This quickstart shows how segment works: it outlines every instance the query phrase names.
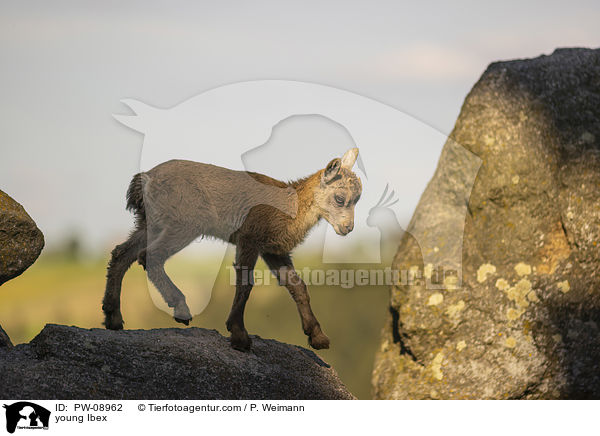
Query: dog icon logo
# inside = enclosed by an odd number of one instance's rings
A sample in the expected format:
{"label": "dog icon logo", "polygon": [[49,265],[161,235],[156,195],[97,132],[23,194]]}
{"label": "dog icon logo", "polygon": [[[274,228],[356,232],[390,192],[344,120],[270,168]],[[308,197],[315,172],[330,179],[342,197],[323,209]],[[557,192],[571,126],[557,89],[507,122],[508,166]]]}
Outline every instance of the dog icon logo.
{"label": "dog icon logo", "polygon": [[32,402],[24,402],[17,402],[10,405],[2,405],[6,410],[6,428],[9,433],[14,433],[17,428],[22,429],[48,429],[51,412],[45,408]]}

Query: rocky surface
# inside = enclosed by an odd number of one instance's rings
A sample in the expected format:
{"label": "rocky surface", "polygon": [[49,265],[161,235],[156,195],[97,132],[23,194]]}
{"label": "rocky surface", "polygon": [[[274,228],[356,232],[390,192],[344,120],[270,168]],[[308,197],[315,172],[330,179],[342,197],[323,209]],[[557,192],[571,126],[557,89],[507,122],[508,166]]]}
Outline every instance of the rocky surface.
{"label": "rocky surface", "polygon": [[230,348],[229,340],[215,331],[198,328],[112,331],[101,329],[86,329],[49,324],[28,344],[18,345],[9,350],[0,348],[0,398],[71,399],[339,399],[354,399],[353,395],[343,386],[333,369],[310,350],[253,336],[252,352],[244,353]]}
{"label": "rocky surface", "polygon": [[0,285],[5,282],[23,273],[38,257],[44,245],[44,238],[42,233],[22,206],[5,193],[0,190]]}
{"label": "rocky surface", "polygon": [[[491,64],[467,96],[456,124],[442,152],[436,172],[423,195],[396,256],[395,267],[412,271],[415,281],[405,281],[392,289],[389,315],[373,375],[375,398],[600,398],[600,50],[580,49],[559,49],[549,56]],[[447,278],[442,289],[432,289],[430,281],[435,264],[451,264],[457,253],[462,263],[458,276]],[[464,239],[456,238],[457,216],[464,229]],[[460,216],[461,207],[469,205],[465,215]]]}

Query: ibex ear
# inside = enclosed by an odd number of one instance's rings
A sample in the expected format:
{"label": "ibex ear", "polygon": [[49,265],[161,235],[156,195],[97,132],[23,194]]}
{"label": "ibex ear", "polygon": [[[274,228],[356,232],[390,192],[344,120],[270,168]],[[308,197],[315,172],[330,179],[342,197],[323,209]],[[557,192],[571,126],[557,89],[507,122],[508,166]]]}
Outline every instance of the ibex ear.
{"label": "ibex ear", "polygon": [[345,153],[341,159],[341,163],[342,167],[351,170],[355,163],[357,159],[359,150],[355,146],[355,148],[350,149]]}
{"label": "ibex ear", "polygon": [[331,160],[325,169],[322,176],[322,181],[325,183],[329,183],[339,174],[342,164],[341,160],[338,158]]}

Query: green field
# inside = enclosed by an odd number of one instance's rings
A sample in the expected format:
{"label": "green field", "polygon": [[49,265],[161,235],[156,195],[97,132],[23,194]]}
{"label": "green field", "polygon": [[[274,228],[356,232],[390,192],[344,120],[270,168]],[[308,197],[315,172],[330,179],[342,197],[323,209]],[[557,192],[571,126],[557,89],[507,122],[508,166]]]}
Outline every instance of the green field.
{"label": "green field", "polygon": [[[23,275],[4,284],[0,293],[0,322],[14,343],[28,342],[48,323],[74,325],[87,328],[102,327],[101,302],[103,295],[107,259],[67,260],[63,257],[43,254]],[[374,355],[379,343],[379,335],[385,319],[389,289],[385,286],[364,286],[344,289],[340,286],[314,286],[309,286],[312,308],[332,343],[329,350],[317,351],[321,358],[333,366],[351,392],[361,399],[370,399],[370,381]],[[175,257],[167,263],[167,270],[173,280],[185,293],[191,308],[202,306],[202,295],[209,295],[198,291],[198,285],[208,268],[219,268],[219,275],[208,304],[202,313],[194,316],[191,326],[215,329],[226,336],[225,323],[233,297],[234,290],[230,283],[230,272],[227,266],[233,264],[230,254],[222,264],[206,259],[193,259],[188,256]],[[245,320],[248,331],[259,336],[308,347],[295,306],[286,289],[278,286],[272,278],[271,285],[256,285],[247,304]],[[122,310],[127,329],[145,329],[167,327],[180,327],[169,314],[158,308],[154,301],[166,310],[155,289],[149,285],[141,267],[135,264],[125,276],[122,300]],[[312,268],[332,268],[332,265],[317,265],[313,258],[294,260],[298,269],[308,266]],[[265,271],[266,267],[260,260],[257,269]],[[340,268],[348,269],[350,265],[344,265]]]}

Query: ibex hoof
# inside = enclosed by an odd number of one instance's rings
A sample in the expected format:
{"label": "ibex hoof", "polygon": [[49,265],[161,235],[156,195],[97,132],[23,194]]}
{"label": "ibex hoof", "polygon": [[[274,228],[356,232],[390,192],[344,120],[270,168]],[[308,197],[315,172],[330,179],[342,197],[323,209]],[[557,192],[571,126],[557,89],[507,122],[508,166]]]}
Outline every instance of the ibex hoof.
{"label": "ibex hoof", "polygon": [[175,317],[174,316],[174,320],[179,323],[181,323],[187,326],[188,326],[191,320],[192,319],[183,319]]}
{"label": "ibex hoof", "polygon": [[330,345],[330,341],[328,337],[322,332],[317,333],[317,334],[309,336],[308,341],[310,346],[315,349],[319,350],[320,349],[328,349]]}
{"label": "ibex hoof", "polygon": [[112,313],[105,313],[105,319],[104,324],[106,329],[115,330],[122,330],[124,323],[122,316],[120,312],[116,312]]}
{"label": "ibex hoof", "polygon": [[247,335],[244,337],[231,337],[231,347],[239,351],[245,352],[250,350],[252,342],[249,336]]}
{"label": "ibex hoof", "polygon": [[251,347],[252,341],[247,332],[248,331],[242,330],[238,326],[233,326],[232,329],[231,340],[230,338],[232,348],[233,348],[239,351],[248,351]]}
{"label": "ibex hoof", "polygon": [[176,322],[184,324],[187,326],[190,322],[192,320],[192,316],[188,307],[187,304],[183,303],[178,305],[177,306],[174,311],[174,318]]}

